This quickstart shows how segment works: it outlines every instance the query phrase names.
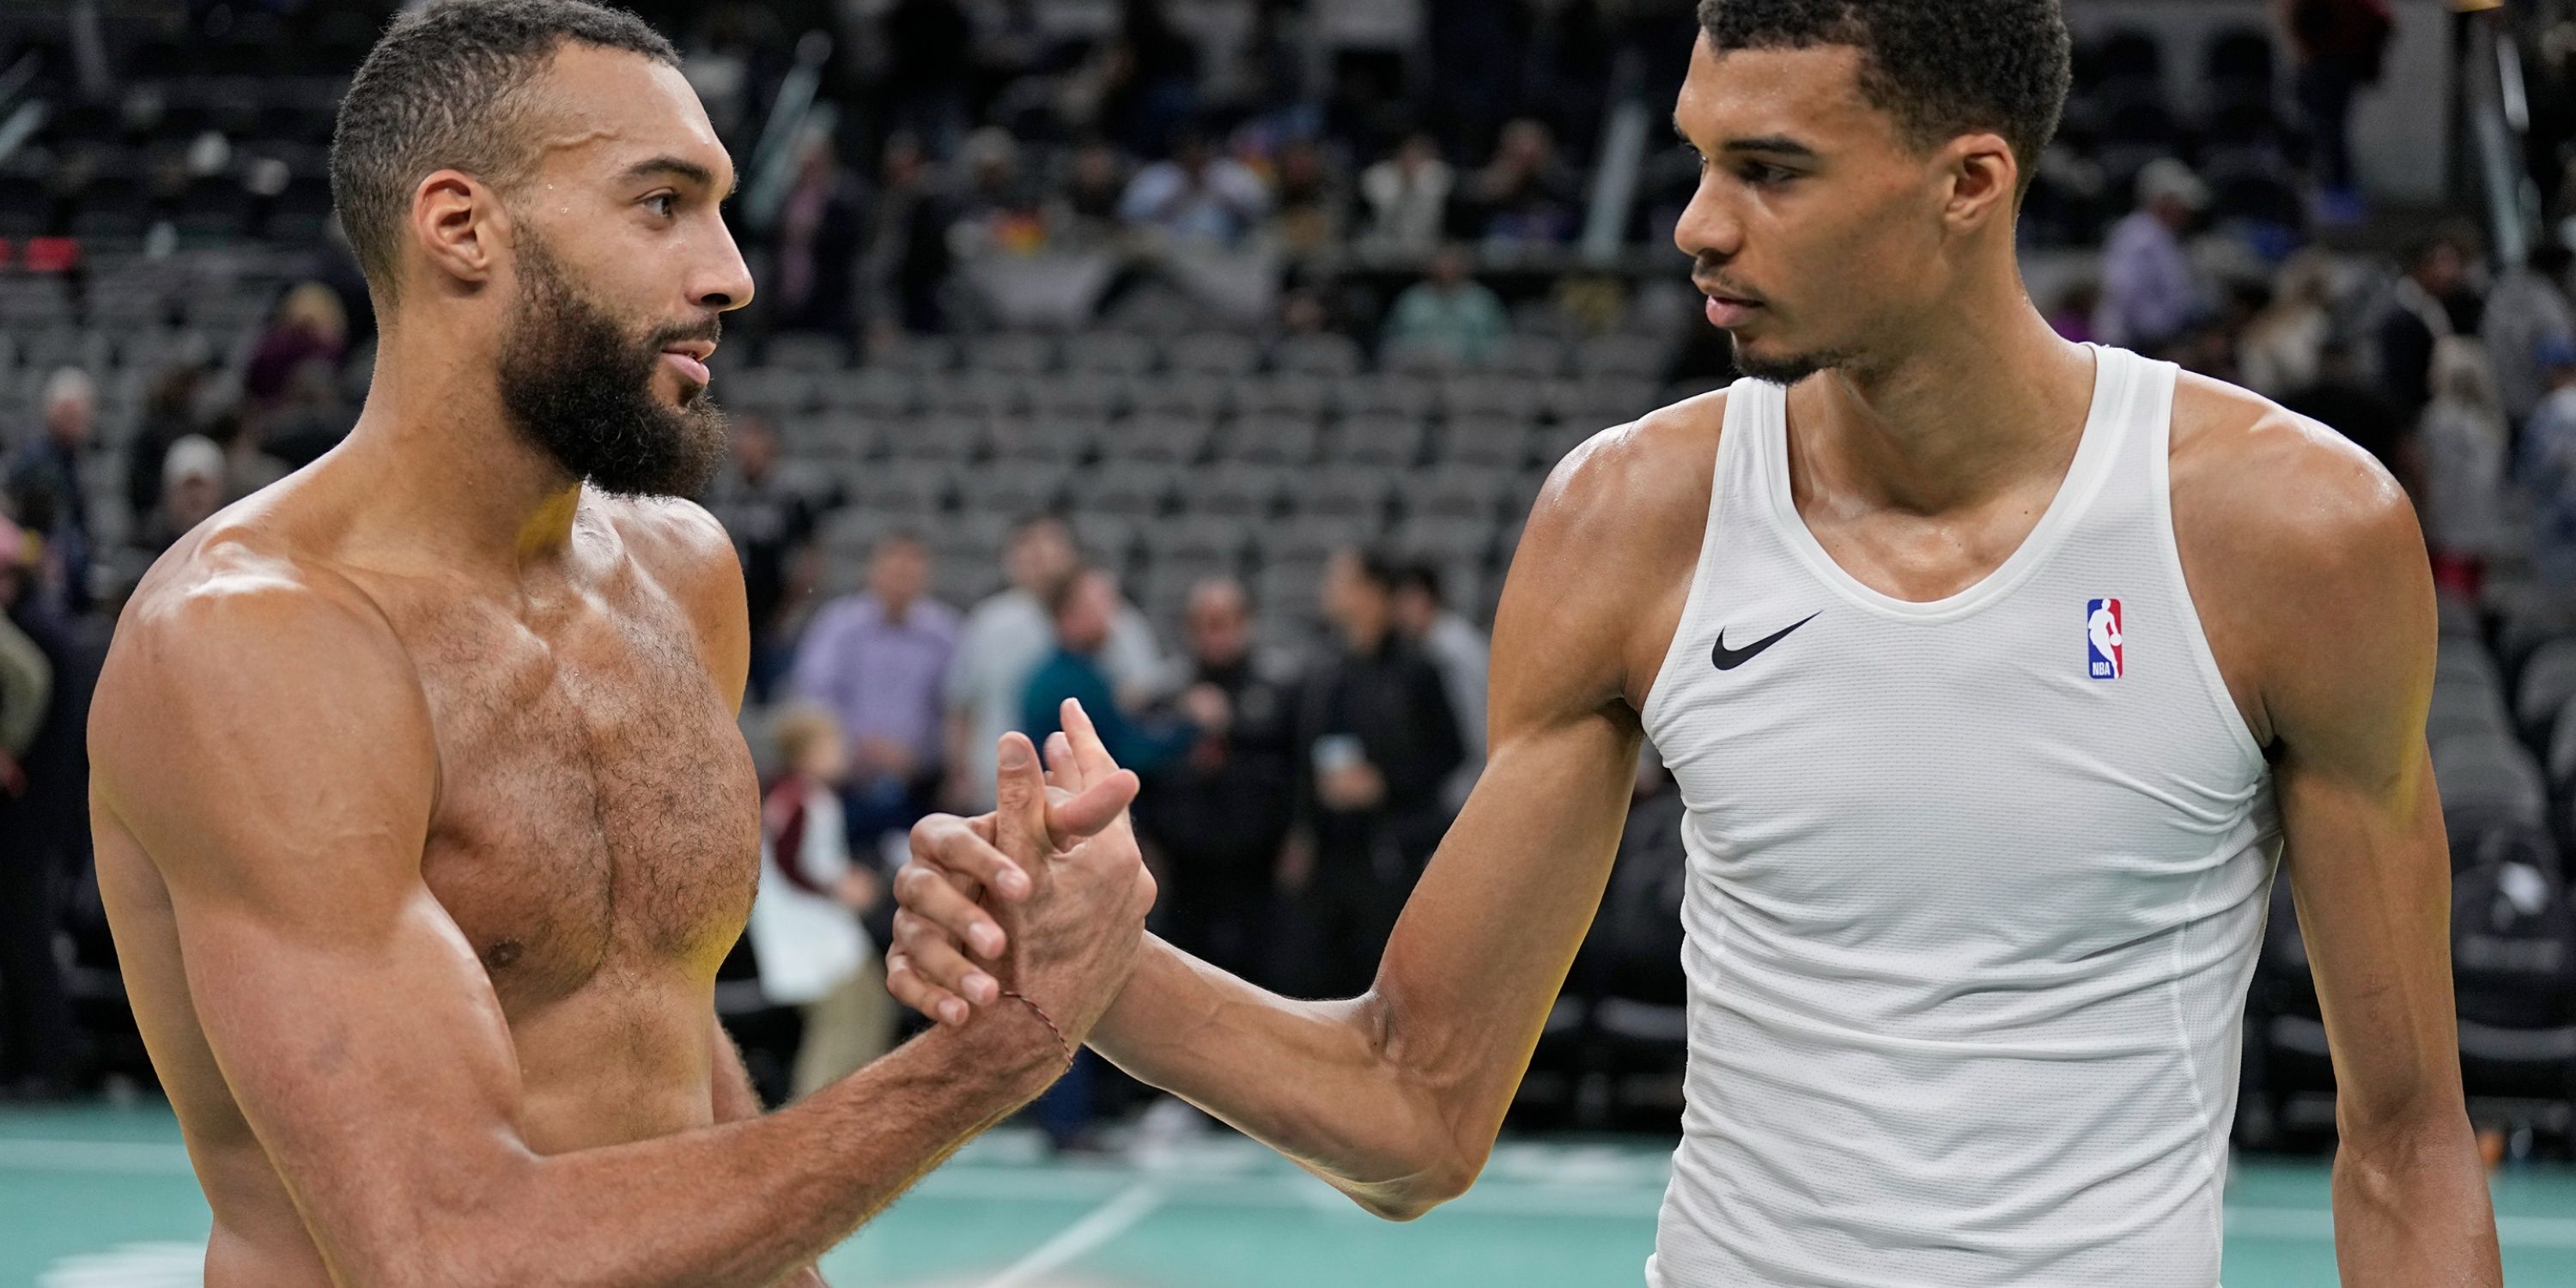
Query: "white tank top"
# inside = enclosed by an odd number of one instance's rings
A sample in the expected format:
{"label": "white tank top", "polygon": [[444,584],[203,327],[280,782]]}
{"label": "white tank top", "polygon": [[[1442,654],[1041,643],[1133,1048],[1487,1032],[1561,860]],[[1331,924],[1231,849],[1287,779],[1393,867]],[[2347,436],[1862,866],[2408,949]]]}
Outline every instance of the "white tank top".
{"label": "white tank top", "polygon": [[1972,1285],[2213,1288],[2221,1254],[2221,1188],[2237,1081],[2243,999],[2259,944],[2279,837],[2266,763],[2220,678],[2184,583],[2167,500],[2173,366],[2098,347],[2095,394],[2079,449],[2053,503],[2017,551],[1979,584],[1935,603],[1904,602],[1870,589],[1837,566],[1795,512],[1787,474],[1785,389],[1745,380],[1730,392],[1705,543],[1677,636],[1645,706],[1644,724],[1686,800],[1689,1062],[1684,1130],[1646,1279],[1657,1288],[1929,1288]]}

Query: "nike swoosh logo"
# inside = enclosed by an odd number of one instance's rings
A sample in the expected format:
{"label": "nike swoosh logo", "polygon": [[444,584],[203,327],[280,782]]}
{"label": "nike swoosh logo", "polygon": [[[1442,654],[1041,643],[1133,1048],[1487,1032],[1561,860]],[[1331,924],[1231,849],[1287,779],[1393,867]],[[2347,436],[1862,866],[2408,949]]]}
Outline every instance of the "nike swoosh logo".
{"label": "nike swoosh logo", "polygon": [[1724,642],[1724,629],[1720,631],[1711,657],[1718,671],[1729,671],[1744,664],[1779,642],[1815,618],[1819,613],[1791,625],[1763,639],[1738,649],[1729,649]]}

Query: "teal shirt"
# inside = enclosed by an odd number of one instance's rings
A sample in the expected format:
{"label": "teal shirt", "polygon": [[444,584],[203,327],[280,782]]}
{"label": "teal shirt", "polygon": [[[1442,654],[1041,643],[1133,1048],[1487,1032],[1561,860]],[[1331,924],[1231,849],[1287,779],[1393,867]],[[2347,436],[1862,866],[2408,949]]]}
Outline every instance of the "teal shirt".
{"label": "teal shirt", "polygon": [[1142,774],[1151,772],[1186,754],[1199,737],[1196,727],[1179,720],[1135,720],[1128,717],[1117,702],[1113,687],[1096,660],[1058,647],[1032,676],[1024,699],[1021,728],[1042,748],[1047,737],[1061,730],[1060,705],[1067,698],[1079,700],[1099,732],[1106,750],[1122,766]]}

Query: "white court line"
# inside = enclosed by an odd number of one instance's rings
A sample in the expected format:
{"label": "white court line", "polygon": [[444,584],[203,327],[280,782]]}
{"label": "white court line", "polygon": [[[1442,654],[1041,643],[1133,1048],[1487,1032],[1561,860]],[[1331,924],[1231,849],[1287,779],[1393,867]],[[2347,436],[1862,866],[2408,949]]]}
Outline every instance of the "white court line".
{"label": "white court line", "polygon": [[987,1281],[981,1288],[1019,1288],[1119,1236],[1160,1206],[1164,1197],[1161,1185],[1153,1180],[1136,1183]]}

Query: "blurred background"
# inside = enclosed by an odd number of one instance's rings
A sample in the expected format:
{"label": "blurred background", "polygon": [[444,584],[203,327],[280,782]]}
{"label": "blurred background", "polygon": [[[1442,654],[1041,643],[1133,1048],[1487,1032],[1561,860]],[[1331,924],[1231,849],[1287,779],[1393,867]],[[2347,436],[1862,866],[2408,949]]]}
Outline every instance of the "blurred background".
{"label": "blurred background", "polygon": [[[1591,434],[1733,378],[1669,237],[1697,173],[1666,123],[1698,27],[1689,0],[741,0],[632,5],[670,37],[743,175],[730,215],[760,290],[731,320],[712,391],[733,417],[731,464],[705,499],[739,544],[757,645],[745,730],[770,793],[764,898],[838,904],[862,946],[883,944],[902,831],[925,810],[983,807],[1002,730],[1047,731],[1058,698],[1084,694],[1148,784],[1138,818],[1163,881],[1162,934],[1263,984],[1316,997],[1364,989],[1395,911],[1478,768],[1489,618],[1525,512],[1551,465]],[[2567,291],[2576,219],[2576,4],[2565,0],[2065,0],[2078,39],[2074,96],[2020,224],[2031,295],[2065,335],[2126,346],[2268,394],[2368,447],[2415,495],[2443,594],[2439,683],[2429,729],[2452,837],[2462,1056],[2518,1283],[2575,1283],[2576,913],[2567,891],[2576,802],[2576,322]],[[153,557],[210,513],[329,451],[366,397],[373,327],[361,279],[333,222],[324,167],[337,97],[395,5],[357,0],[4,0],[0,18],[0,1090],[0,1283],[191,1283],[205,1221],[124,1001],[87,857],[83,709],[118,606]],[[1634,1283],[1680,1104],[1680,804],[1649,754],[1612,891],[1541,1045],[1492,1180],[1420,1227],[1376,1227],[1191,1111],[1092,1065],[826,1264],[844,1282],[1034,1283],[1070,1267],[1097,1283]],[[2333,1283],[2321,1162],[2332,1146],[2332,1076],[2284,882],[2250,1003],[2228,1276],[2245,1284]],[[773,1102],[848,1072],[904,1033],[875,968],[817,971],[831,947],[755,929],[726,965],[718,1003]]]}

